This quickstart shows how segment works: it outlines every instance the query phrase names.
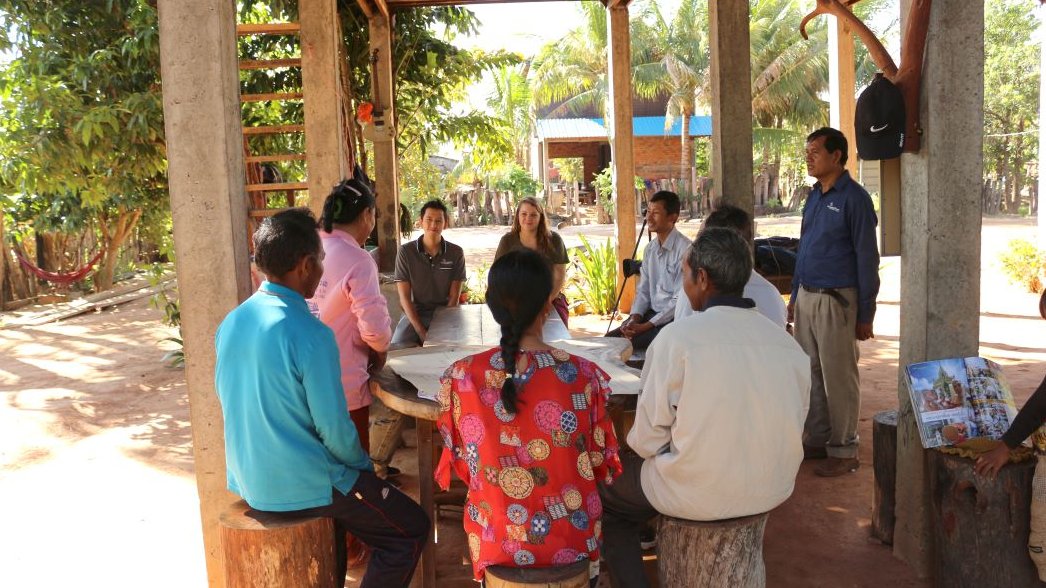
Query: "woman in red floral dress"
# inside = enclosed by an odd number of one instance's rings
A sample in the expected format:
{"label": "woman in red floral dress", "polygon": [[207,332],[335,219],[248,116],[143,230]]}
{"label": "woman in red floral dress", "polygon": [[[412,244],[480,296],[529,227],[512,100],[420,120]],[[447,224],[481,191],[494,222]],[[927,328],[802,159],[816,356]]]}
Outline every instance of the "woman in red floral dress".
{"label": "woman in red floral dress", "polygon": [[621,472],[617,440],[605,407],[609,392],[608,377],[595,363],[545,344],[541,337],[543,319],[550,312],[551,270],[540,254],[529,251],[514,251],[498,259],[490,269],[486,298],[492,314],[502,328],[501,346],[457,361],[445,371],[439,396],[441,414],[437,422],[445,446],[435,478],[445,490],[450,484],[450,468],[469,486],[463,521],[476,579],[482,579],[486,566],[541,567],[565,565],[588,558],[593,564],[593,576],[598,570],[602,507],[596,485],[610,482]]}

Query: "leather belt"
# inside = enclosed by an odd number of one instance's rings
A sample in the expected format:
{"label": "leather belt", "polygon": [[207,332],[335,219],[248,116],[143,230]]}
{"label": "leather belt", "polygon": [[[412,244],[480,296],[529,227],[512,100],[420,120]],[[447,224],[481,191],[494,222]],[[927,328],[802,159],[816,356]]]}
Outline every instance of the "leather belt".
{"label": "leather belt", "polygon": [[849,302],[836,288],[818,288],[805,285],[801,285],[801,288],[805,291],[817,294],[825,294],[830,296],[839,302],[843,308],[849,308]]}

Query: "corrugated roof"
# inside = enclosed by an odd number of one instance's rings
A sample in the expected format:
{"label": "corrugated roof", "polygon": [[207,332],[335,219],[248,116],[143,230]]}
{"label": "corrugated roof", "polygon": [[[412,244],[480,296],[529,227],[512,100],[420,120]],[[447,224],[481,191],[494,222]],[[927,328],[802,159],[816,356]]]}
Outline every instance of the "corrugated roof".
{"label": "corrugated roof", "polygon": [[[607,133],[603,118],[556,118],[537,120],[537,136],[541,139],[606,139]],[[633,117],[633,136],[679,136],[681,132],[682,120],[676,117],[671,129],[665,130],[665,116],[647,116],[643,117]],[[710,136],[712,132],[711,116],[690,116],[689,136]]]}
{"label": "corrugated roof", "polygon": [[537,121],[537,136],[542,139],[606,139],[607,131],[601,118],[557,118],[553,119],[541,119]]}

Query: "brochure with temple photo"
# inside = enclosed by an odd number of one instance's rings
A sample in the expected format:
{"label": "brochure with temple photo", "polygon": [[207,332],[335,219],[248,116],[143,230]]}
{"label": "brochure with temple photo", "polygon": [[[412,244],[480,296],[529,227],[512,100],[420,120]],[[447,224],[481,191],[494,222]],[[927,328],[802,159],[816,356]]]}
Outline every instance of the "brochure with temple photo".
{"label": "brochure with temple photo", "polygon": [[908,365],[905,370],[910,397],[917,419],[923,446],[927,448],[958,444],[975,437],[998,439],[1006,432],[1017,412],[1011,391],[998,364],[984,358],[972,357],[939,360]]}

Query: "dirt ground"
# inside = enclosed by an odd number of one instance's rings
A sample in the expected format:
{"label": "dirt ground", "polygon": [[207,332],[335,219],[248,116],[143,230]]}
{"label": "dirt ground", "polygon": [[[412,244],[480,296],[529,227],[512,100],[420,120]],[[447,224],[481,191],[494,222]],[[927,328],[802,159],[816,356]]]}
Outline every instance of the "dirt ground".
{"label": "dirt ground", "polygon": [[[204,586],[206,578],[192,460],[188,405],[183,372],[160,363],[172,331],[160,324],[160,314],[143,300],[41,327],[15,324],[41,307],[0,316],[0,586],[20,587],[85,586]],[[793,497],[773,512],[766,531],[765,554],[769,586],[929,586],[869,535],[872,499],[871,420],[876,412],[897,407],[900,259],[884,258],[881,269],[883,283],[875,325],[876,339],[862,345],[861,469],[855,474],[834,479],[817,479],[808,463],[801,468]],[[1045,325],[1037,318],[1037,297],[1009,284],[999,269],[998,255],[1013,238],[1034,239],[1034,220],[986,218],[982,233],[981,354],[1002,363],[1021,404],[1046,373]],[[440,518],[439,566],[440,586],[471,586],[468,569],[460,565],[462,545],[456,514]],[[471,268],[492,257],[501,228],[450,229],[446,237],[467,249]],[[796,235],[797,217],[759,219],[759,234]],[[561,230],[569,246],[578,243],[577,235],[611,235],[612,227],[588,225]],[[570,322],[576,333],[601,334],[607,325],[600,317],[577,317]],[[412,449],[399,451],[396,461],[409,472],[414,465]],[[417,478],[407,474],[405,489],[416,491]],[[692,236],[698,225],[684,222],[680,229]]]}

